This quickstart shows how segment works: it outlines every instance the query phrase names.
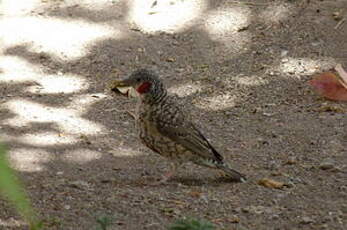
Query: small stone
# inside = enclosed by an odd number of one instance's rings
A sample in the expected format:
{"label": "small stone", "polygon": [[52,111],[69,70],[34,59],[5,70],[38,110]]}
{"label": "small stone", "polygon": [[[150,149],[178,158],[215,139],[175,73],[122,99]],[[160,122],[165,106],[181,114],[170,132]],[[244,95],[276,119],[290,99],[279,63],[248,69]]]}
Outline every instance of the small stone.
{"label": "small stone", "polygon": [[341,208],[341,212],[347,214],[347,205],[343,205]]}
{"label": "small stone", "polygon": [[303,217],[300,223],[303,224],[309,224],[314,222],[315,221],[311,218],[306,216],[304,217]]}
{"label": "small stone", "polygon": [[329,226],[326,224],[322,224],[321,227],[321,229],[329,229]]}
{"label": "small stone", "polygon": [[289,157],[286,163],[284,164],[289,165],[293,165],[297,163],[297,161],[295,157]]}
{"label": "small stone", "polygon": [[244,213],[249,213],[250,212],[250,208],[248,207],[245,207],[241,208],[241,211]]}
{"label": "small stone", "polygon": [[268,164],[267,166],[266,164],[266,168],[270,170],[277,170],[281,167],[280,166],[275,160],[271,160]]}
{"label": "small stone", "polygon": [[264,213],[266,208],[263,206],[250,206],[250,209],[252,213],[256,214],[260,214]]}
{"label": "small stone", "polygon": [[236,208],[232,210],[235,211],[233,212],[239,213],[243,210],[239,207]]}
{"label": "small stone", "polygon": [[321,163],[319,166],[320,169],[325,170],[329,170],[334,168],[335,166],[335,162],[331,159],[327,159],[322,162]]}
{"label": "small stone", "polygon": [[292,181],[288,181],[285,185],[286,187],[291,188],[295,187],[295,185]]}
{"label": "small stone", "polygon": [[237,29],[237,32],[240,32],[245,31],[249,29],[249,25],[245,25],[241,26],[241,27]]}
{"label": "small stone", "polygon": [[276,220],[279,219],[279,215],[275,214],[270,217],[272,220]]}
{"label": "small stone", "polygon": [[167,58],[166,61],[169,62],[175,62],[177,60],[174,58]]}
{"label": "small stone", "polygon": [[272,208],[263,206],[250,206],[242,208],[242,212],[246,213],[250,213],[260,215],[258,214],[268,213],[268,214],[273,212]]}
{"label": "small stone", "polygon": [[336,11],[337,12],[333,12],[332,17],[333,15],[334,20],[339,21],[343,18],[341,13]]}
{"label": "small stone", "polygon": [[80,180],[76,180],[78,181],[73,181],[68,184],[71,186],[71,187],[83,190],[86,188],[89,188],[90,186],[88,182]]}
{"label": "small stone", "polygon": [[332,218],[329,214],[329,216],[322,217],[324,218],[320,221],[323,223],[327,223],[331,221],[332,219]]}
{"label": "small stone", "polygon": [[290,60],[288,58],[284,58],[280,61],[283,63],[286,63]]}
{"label": "small stone", "polygon": [[283,57],[287,56],[288,52],[288,50],[281,50],[281,55],[280,53],[281,57]]}

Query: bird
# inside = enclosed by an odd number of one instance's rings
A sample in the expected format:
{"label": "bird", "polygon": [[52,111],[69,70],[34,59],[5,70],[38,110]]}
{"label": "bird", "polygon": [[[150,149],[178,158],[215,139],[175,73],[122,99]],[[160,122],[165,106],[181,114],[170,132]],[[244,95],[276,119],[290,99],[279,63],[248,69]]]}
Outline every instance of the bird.
{"label": "bird", "polygon": [[226,176],[234,181],[245,182],[247,177],[230,167],[223,157],[212,145],[193,122],[188,113],[181,108],[177,101],[177,97],[169,94],[165,86],[156,73],[149,69],[142,68],[136,70],[123,79],[114,81],[111,88],[114,92],[123,87],[130,87],[137,91],[138,99],[135,116],[137,130],[142,143],[153,151],[170,160],[170,170],[163,175],[159,183],[165,183],[174,175],[180,165],[187,162],[192,162],[198,165],[221,170]]}

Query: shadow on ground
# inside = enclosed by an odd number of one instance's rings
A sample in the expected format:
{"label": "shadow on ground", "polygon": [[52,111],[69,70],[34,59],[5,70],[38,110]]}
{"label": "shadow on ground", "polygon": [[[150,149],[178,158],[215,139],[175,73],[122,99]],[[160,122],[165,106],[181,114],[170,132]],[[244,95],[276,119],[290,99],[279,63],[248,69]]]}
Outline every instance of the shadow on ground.
{"label": "shadow on ground", "polygon": [[[345,24],[338,30],[333,29],[336,23],[330,16],[337,8],[347,10],[342,1],[307,1],[308,6],[298,1],[289,2],[255,1],[249,4],[208,1],[207,8],[197,22],[181,31],[172,34],[160,32],[152,34],[134,30],[126,20],[130,6],[124,1],[102,10],[92,10],[78,5],[49,7],[43,8],[45,17],[120,25],[127,35],[123,38],[99,40],[90,45],[86,55],[72,60],[65,60],[48,53],[33,51],[31,44],[19,44],[4,50],[3,56],[20,58],[31,65],[44,76],[79,76],[88,86],[68,93],[48,93],[32,90],[40,84],[34,80],[1,82],[1,105],[0,123],[3,136],[22,171],[18,171],[26,186],[36,208],[45,220],[48,229],[91,229],[97,216],[108,215],[113,217],[112,229],[163,229],[177,217],[194,216],[208,219],[223,229],[311,229],[316,228],[343,229],[347,195],[345,184],[347,137],[346,105],[322,100],[309,89],[306,82],[311,74],[330,68],[338,62],[347,67],[347,60],[342,51],[347,50]],[[134,111],[134,101],[111,94],[106,88],[110,81],[139,67],[148,67],[156,69],[171,91],[178,94],[183,107],[190,113],[203,132],[234,167],[247,174],[250,180],[243,184],[227,183],[216,178],[216,172],[188,164],[184,165],[170,184],[153,187],[145,184],[165,172],[166,162],[141,145],[136,136],[133,120],[127,111]],[[229,38],[227,43],[212,38],[199,21],[211,12],[233,7],[250,10],[247,26],[222,36]],[[64,119],[59,124],[52,118],[35,122],[36,117],[24,112],[20,115],[10,106],[21,100],[25,102],[22,108],[34,108],[30,103],[38,104],[45,111],[58,111]],[[0,220],[10,223],[7,229],[26,228],[15,221],[18,217],[4,201],[0,202],[6,208],[0,209]],[[273,190],[259,186],[255,181],[264,177],[271,177],[289,185],[285,190]],[[276,21],[267,21],[262,14],[276,5],[288,10],[286,16]],[[40,133],[57,135],[59,141],[45,143],[46,138],[29,139]],[[323,171],[318,166],[326,161],[334,162],[332,170]],[[101,127],[99,131],[83,132],[88,129],[82,125]],[[25,114],[29,117],[24,125],[15,125]],[[324,106],[340,108],[339,110],[324,110]],[[70,132],[66,129],[70,123],[76,131]],[[247,39],[245,44],[233,37]],[[76,118],[78,123],[70,121]]]}

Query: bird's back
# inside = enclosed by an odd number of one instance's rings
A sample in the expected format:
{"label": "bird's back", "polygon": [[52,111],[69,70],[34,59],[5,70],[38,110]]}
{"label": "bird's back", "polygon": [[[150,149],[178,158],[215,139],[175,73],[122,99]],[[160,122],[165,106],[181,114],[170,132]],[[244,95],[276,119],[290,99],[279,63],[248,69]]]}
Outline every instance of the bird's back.
{"label": "bird's back", "polygon": [[195,163],[213,167],[217,163],[223,161],[223,157],[216,151],[202,134],[194,125],[189,115],[183,112],[177,103],[174,97],[168,96],[158,103],[150,104],[146,104],[142,103],[139,108],[139,114],[138,123],[141,140],[149,147],[160,154],[173,159],[181,161],[193,161]]}

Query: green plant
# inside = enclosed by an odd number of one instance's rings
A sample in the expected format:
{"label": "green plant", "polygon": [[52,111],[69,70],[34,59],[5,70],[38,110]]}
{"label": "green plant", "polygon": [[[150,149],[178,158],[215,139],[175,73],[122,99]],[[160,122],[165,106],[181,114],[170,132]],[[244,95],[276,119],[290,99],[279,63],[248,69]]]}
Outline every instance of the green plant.
{"label": "green plant", "polygon": [[96,222],[100,225],[97,228],[97,230],[107,230],[108,227],[111,226],[112,222],[112,218],[108,216],[101,216],[96,218]]}
{"label": "green plant", "polygon": [[34,211],[26,194],[18,179],[15,175],[14,171],[10,167],[8,161],[6,157],[6,151],[4,146],[0,144],[0,192],[5,198],[9,200],[9,201],[30,225],[30,230],[37,230],[42,229],[42,223],[38,221],[35,216]]}
{"label": "green plant", "polygon": [[169,227],[169,230],[214,230],[215,228],[213,224],[205,220],[199,220],[191,218],[185,218],[187,219],[182,219],[178,220],[173,224]]}

